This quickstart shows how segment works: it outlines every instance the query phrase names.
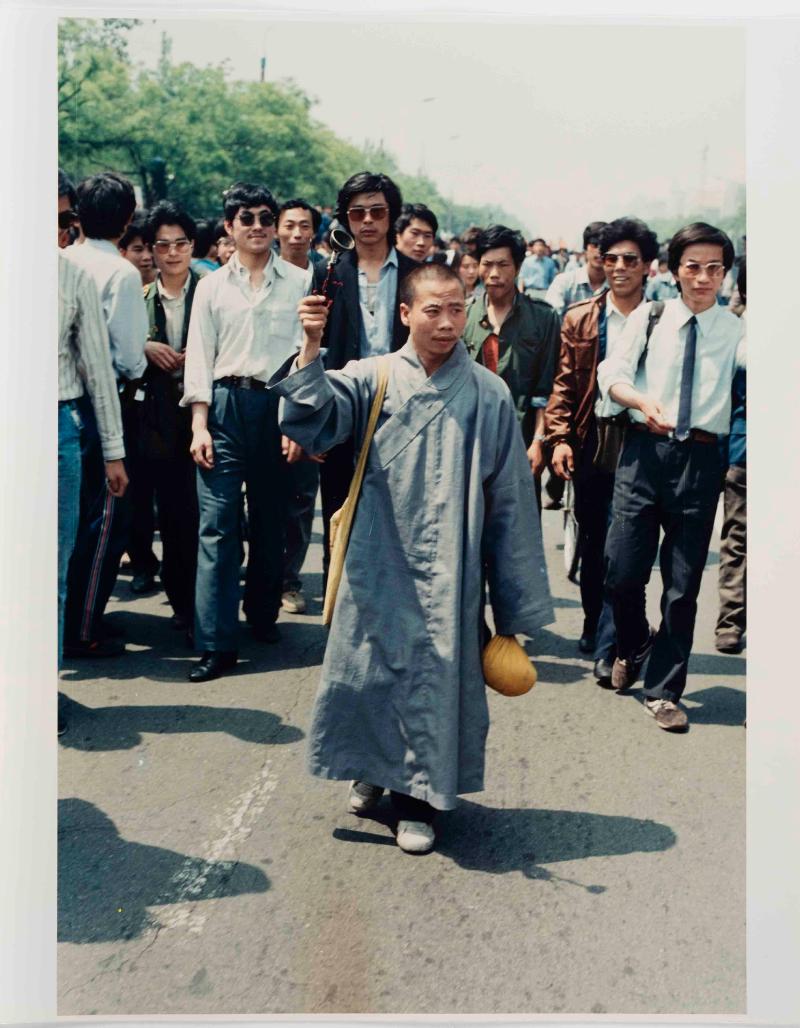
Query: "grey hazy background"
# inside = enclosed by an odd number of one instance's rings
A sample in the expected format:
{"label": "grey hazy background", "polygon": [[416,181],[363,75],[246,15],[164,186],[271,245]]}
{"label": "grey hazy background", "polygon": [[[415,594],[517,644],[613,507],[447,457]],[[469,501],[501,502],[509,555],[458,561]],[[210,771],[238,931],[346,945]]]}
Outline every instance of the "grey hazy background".
{"label": "grey hazy background", "polygon": [[158,58],[162,31],[171,35],[173,59],[202,65],[226,62],[232,78],[258,80],[261,56],[265,56],[267,80],[293,79],[317,101],[313,114],[342,137],[358,145],[383,143],[407,173],[425,172],[455,202],[500,204],[525,221],[531,231],[574,244],[587,221],[633,213],[646,217],[669,217],[710,205],[724,214],[736,209],[745,175],[744,130],[745,36],[737,27],[565,26],[458,21],[370,22],[325,22],[319,17],[303,21],[229,20],[219,18],[146,21],[131,33],[131,57],[152,67]]}

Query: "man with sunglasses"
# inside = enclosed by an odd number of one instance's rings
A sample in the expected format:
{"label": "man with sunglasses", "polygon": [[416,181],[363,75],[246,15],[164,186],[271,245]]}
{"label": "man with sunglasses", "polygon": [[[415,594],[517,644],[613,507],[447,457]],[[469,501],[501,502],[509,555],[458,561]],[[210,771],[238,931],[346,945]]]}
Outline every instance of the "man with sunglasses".
{"label": "man with sunglasses", "polygon": [[[668,245],[668,263],[680,287],[680,297],[665,302],[662,316],[646,340],[650,304],[632,313],[619,340],[598,369],[599,387],[622,410],[628,407],[630,419],[615,478],[612,515],[606,546],[607,567],[606,584],[613,602],[618,652],[610,681],[616,690],[625,690],[635,682],[649,654],[644,682],[644,708],[663,730],[682,731],[689,721],[679,702],[685,686],[701,579],[707,556],[721,485],[719,438],[730,430],[732,382],[743,357],[740,346],[744,328],[738,318],[717,303],[716,295],[726,271],[733,265],[734,248],[726,233],[705,223],[693,223],[678,231]],[[664,588],[661,601],[662,621],[657,633],[651,631],[645,612],[645,590],[658,549],[660,529],[665,533],[658,558]]]}
{"label": "man with sunglasses", "polygon": [[225,266],[203,277],[196,287],[187,341],[182,406],[192,406],[191,454],[196,464],[200,522],[195,599],[195,644],[203,656],[190,673],[190,680],[199,682],[217,678],[236,664],[239,642],[240,503],[243,482],[246,487],[249,521],[249,544],[245,612],[259,642],[278,642],[281,636],[275,624],[281,606],[286,498],[286,469],[277,417],[278,398],[266,389],[266,382],[299,346],[302,332],[296,306],[307,291],[307,274],[272,252],[278,204],[264,185],[236,182],[224,195],[225,227],[237,250]]}
{"label": "man with sunglasses", "polygon": [[[342,254],[335,266],[336,280],[340,282],[325,329],[322,345],[326,349],[325,368],[339,371],[351,360],[398,350],[405,344],[409,333],[400,316],[399,286],[405,276],[420,264],[396,250],[392,243],[394,226],[402,210],[402,196],[396,184],[384,174],[364,171],[354,175],[343,184],[337,198],[336,219],[355,239],[355,248]],[[323,566],[326,577],[329,559],[329,519],[342,505],[347,496],[354,466],[354,444],[350,439],[328,452],[320,469],[320,482],[323,519]]]}
{"label": "man with sunglasses", "polygon": [[604,550],[613,491],[614,474],[594,465],[599,440],[596,410],[598,405],[597,370],[599,362],[612,353],[630,315],[644,303],[643,294],[650,262],[658,252],[657,236],[639,219],[619,218],[604,227],[596,241],[602,255],[608,288],[591,298],[570,306],[563,318],[559,361],[544,420],[545,445],[553,471],[562,480],[573,480],[581,557],[580,585],[584,622],[578,649],[585,654],[594,654],[594,675],[601,686],[610,687],[612,667],[616,654],[613,612],[610,603],[604,600]]}

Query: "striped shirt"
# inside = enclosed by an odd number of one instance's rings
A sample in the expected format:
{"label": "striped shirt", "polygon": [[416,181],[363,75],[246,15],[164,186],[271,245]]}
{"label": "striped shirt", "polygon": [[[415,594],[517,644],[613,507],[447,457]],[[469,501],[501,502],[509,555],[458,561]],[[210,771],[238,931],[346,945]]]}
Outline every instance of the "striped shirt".
{"label": "striped shirt", "polygon": [[108,461],[123,458],[125,454],[120,409],[116,381],[110,355],[108,332],[96,288],[90,276],[73,262],[67,259],[63,251],[59,249],[59,338],[58,355],[59,401],[68,401],[82,397],[85,385],[94,407],[104,459]]}

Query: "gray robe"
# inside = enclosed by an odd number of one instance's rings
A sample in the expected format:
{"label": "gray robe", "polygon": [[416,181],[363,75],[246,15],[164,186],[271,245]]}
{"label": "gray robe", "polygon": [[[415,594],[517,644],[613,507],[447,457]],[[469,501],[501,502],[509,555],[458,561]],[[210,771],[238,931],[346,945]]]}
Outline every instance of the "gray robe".
{"label": "gray robe", "polygon": [[[429,378],[410,342],[390,357],[387,393],[370,451],[330,631],[309,738],[309,770],[323,778],[362,780],[424,800],[440,810],[454,808],[457,795],[482,790],[488,709],[481,664],[484,576],[487,581],[498,634],[530,633],[554,620],[532,478],[511,394],[502,380],[470,359],[461,340],[447,361]],[[323,452],[354,434],[360,445],[377,385],[377,358],[350,362],[343,370],[324,372],[319,359],[272,386],[281,396],[281,429],[313,455]]]}

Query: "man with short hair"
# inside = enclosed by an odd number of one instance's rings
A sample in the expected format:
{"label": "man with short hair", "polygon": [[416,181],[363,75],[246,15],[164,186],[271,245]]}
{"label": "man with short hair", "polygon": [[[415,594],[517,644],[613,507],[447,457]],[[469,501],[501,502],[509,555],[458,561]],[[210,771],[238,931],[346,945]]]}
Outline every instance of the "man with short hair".
{"label": "man with short hair", "polygon": [[266,381],[297,349],[301,335],[296,306],[306,290],[306,274],[271,251],[279,205],[265,185],[237,182],[224,194],[225,227],[236,243],[236,252],[224,267],[203,277],[196,287],[187,343],[182,406],[192,406],[191,452],[196,464],[200,520],[195,602],[195,644],[203,656],[189,674],[190,681],[201,682],[216,678],[236,665],[239,645],[240,502],[243,482],[246,488],[248,511],[248,575],[244,609],[257,640],[273,644],[281,639],[276,623],[281,604],[286,494],[286,469],[277,417],[277,398],[266,389]]}
{"label": "man with short hair", "polygon": [[[730,430],[732,381],[742,356],[738,353],[743,332],[740,320],[716,302],[718,288],[735,255],[727,234],[705,223],[693,223],[679,230],[668,244],[669,267],[677,280],[682,296],[665,302],[663,313],[647,342],[648,304],[631,314],[620,339],[598,369],[599,387],[621,409],[628,408],[632,421],[625,437],[615,478],[612,519],[608,535],[606,586],[613,600],[618,655],[612,669],[612,686],[620,691],[632,686],[649,654],[643,689],[645,709],[665,731],[685,730],[689,719],[679,704],[685,685],[694,629],[698,596],[721,486],[721,460],[717,441]],[[658,559],[663,583],[661,624],[656,634],[648,626],[643,595],[658,549],[660,528],[665,532]]]}
{"label": "man with short hair", "polygon": [[593,654],[595,676],[599,684],[609,688],[616,651],[613,612],[610,602],[604,599],[604,552],[615,474],[595,465],[599,437],[596,411],[598,403],[597,366],[614,349],[630,314],[644,304],[643,293],[649,263],[657,251],[657,236],[640,220],[626,217],[607,224],[598,238],[609,288],[568,308],[562,321],[560,354],[552,392],[547,405],[544,422],[545,444],[554,473],[562,480],[573,480],[575,493],[574,510],[578,524],[581,559],[580,584],[584,621],[578,649],[585,654]]}
{"label": "man with short hair", "polygon": [[152,242],[148,235],[148,229],[147,212],[143,211],[134,216],[118,243],[118,248],[123,257],[135,266],[140,274],[143,287],[149,286],[155,279],[156,271],[153,259]]}
{"label": "man with short hair", "polygon": [[404,204],[401,213],[394,226],[397,251],[420,263],[424,263],[432,254],[438,231],[438,220],[433,212],[424,204]]}
{"label": "man with short hair", "polygon": [[[351,360],[398,350],[405,344],[409,330],[400,317],[398,293],[400,282],[418,264],[393,247],[392,229],[402,209],[402,196],[396,184],[385,174],[363,171],[351,176],[343,185],[337,197],[336,219],[354,237],[355,248],[340,255],[335,267],[335,279],[342,284],[337,290],[324,331],[323,345],[327,350],[324,360],[326,369],[341,369]],[[326,578],[329,559],[329,521],[347,497],[354,465],[353,440],[347,439],[328,454],[320,468],[320,483],[323,520],[323,571]]]}
{"label": "man with short hair", "polygon": [[309,287],[318,288],[324,278],[328,263],[323,256],[317,253],[312,244],[321,222],[321,213],[302,198],[287,200],[279,208],[273,249],[286,261],[309,273]]}
{"label": "man with short hair", "polygon": [[477,246],[479,269],[485,292],[470,307],[464,332],[464,340],[468,351],[476,361],[501,377],[510,389],[516,408],[535,483],[536,503],[541,510],[541,493],[540,476],[545,466],[544,441],[544,410],[551,392],[558,350],[560,325],[558,316],[548,304],[518,291],[515,285],[525,253],[525,242],[521,234],[502,225],[493,225],[484,231]]}
{"label": "man with short hair", "polygon": [[273,389],[282,395],[282,430],[313,454],[328,450],[351,435],[361,440],[377,388],[379,366],[387,368],[388,383],[361,490],[336,601],[309,738],[309,770],[318,777],[351,781],[349,811],[360,815],[376,805],[387,788],[397,813],[397,843],[404,852],[423,853],[434,847],[436,812],[454,809],[458,795],[482,790],[489,716],[481,661],[484,590],[487,580],[497,633],[531,633],[554,620],[539,527],[533,511],[532,486],[512,398],[498,378],[471,360],[460,338],[465,322],[465,291],[457,274],[444,265],[428,263],[413,269],[399,286],[401,316],[411,335],[399,352],[349,363],[342,371],[323,371],[319,353],[326,308],[322,297],[307,296],[300,306],[305,338],[297,360]]}
{"label": "man with short hair", "polygon": [[74,186],[64,172],[59,167],[58,172],[58,249],[64,249],[73,243],[71,234],[78,221],[76,208],[77,204],[77,193]]}
{"label": "man with short hair", "polygon": [[563,272],[555,277],[545,296],[545,300],[556,309],[561,318],[570,304],[587,299],[606,287],[606,278],[599,241],[600,234],[607,223],[602,221],[595,221],[586,226],[583,235],[583,243],[586,260],[585,264]]}
{"label": "man with short hair", "polygon": [[[102,173],[84,180],[79,186],[77,211],[85,238],[84,243],[66,248],[64,255],[91,276],[98,290],[109,336],[110,352],[117,380],[127,452],[131,451],[132,416],[141,377],[146,369],[144,346],[147,334],[147,318],[143,299],[140,273],[118,252],[118,244],[135,211],[135,195],[131,183],[115,173]],[[107,491],[99,438],[91,425],[92,414],[87,412],[87,428],[82,453],[83,497],[80,524],[69,571],[64,624],[64,653],[70,657],[93,657],[114,656],[125,652],[121,639],[111,637],[103,623],[103,613],[117,577],[120,559],[127,545],[131,513],[129,497]]]}
{"label": "man with short hair", "polygon": [[645,298],[649,301],[663,301],[674,298],[679,295],[677,284],[673,275],[669,270],[667,257],[664,255],[658,259],[658,270],[656,274],[648,279],[645,292]]}
{"label": "man with short hair", "polygon": [[538,299],[544,299],[548,289],[556,276],[558,271],[556,263],[548,253],[548,249],[545,239],[537,238],[530,241],[531,253],[525,257],[519,271],[519,289],[531,298]]}

